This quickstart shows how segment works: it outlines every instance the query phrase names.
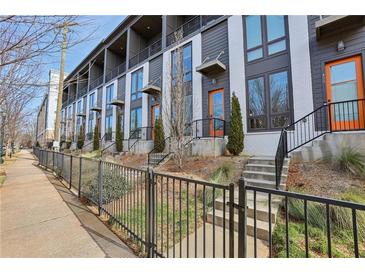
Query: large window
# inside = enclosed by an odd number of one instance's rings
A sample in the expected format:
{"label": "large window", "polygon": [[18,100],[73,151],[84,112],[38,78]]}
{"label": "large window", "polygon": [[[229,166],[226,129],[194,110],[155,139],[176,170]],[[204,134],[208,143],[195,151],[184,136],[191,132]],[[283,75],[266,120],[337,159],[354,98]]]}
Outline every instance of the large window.
{"label": "large window", "polygon": [[143,87],[143,69],[140,69],[132,73],[131,78],[131,99],[132,101],[142,97],[142,93],[141,91]]}
{"label": "large window", "polygon": [[106,87],[106,104],[105,111],[106,109],[105,116],[105,128],[106,140],[111,140],[112,134],[113,113],[113,108],[111,104],[110,104],[113,98],[114,94],[114,84],[112,84]]}
{"label": "large window", "polygon": [[[183,86],[185,93],[185,117],[187,123],[192,121],[192,111],[193,113],[192,104],[192,84],[191,86],[192,78],[192,47],[191,42],[183,47],[182,52],[181,61],[183,68],[183,78],[184,86]],[[177,75],[177,52],[173,51],[171,56],[172,60],[172,85],[174,86]],[[174,118],[174,106],[172,106],[172,115]]]}
{"label": "large window", "polygon": [[131,110],[130,117],[130,131],[131,133],[142,126],[142,107],[138,107]]}
{"label": "large window", "polygon": [[95,115],[94,111],[90,110],[94,107],[95,103],[95,92],[89,95],[89,108],[88,125],[88,133],[92,134],[94,130],[95,124],[95,119],[94,115]]}
{"label": "large window", "polygon": [[290,119],[289,89],[288,72],[286,71],[282,71],[278,72],[270,73],[248,80],[247,82],[248,92],[248,124],[250,130],[271,130],[279,129],[288,124]]}
{"label": "large window", "polygon": [[[76,135],[79,136],[81,128],[82,121],[82,117],[78,116],[77,115],[76,122]],[[84,99],[82,99],[77,102],[76,113],[78,114],[82,113],[82,100]]]}
{"label": "large window", "polygon": [[246,48],[246,57],[248,62],[254,61],[259,59],[264,58],[283,51],[287,50],[286,39],[286,31],[285,16],[245,16]]}

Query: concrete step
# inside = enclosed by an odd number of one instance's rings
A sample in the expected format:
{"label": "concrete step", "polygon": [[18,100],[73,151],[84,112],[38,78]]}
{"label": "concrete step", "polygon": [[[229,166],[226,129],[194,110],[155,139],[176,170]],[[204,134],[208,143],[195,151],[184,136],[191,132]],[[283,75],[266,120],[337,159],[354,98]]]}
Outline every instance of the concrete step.
{"label": "concrete step", "polygon": [[[258,157],[253,157],[248,160],[248,164],[257,164],[270,165],[274,165],[275,167],[275,159],[274,157],[260,156],[256,156]],[[284,159],[284,166],[287,166],[288,164],[288,160],[286,159]]]}
{"label": "concrete step", "polygon": [[[263,201],[259,199],[259,198],[257,194],[256,203],[256,215],[258,220],[268,222],[269,220],[268,197],[266,196],[266,200]],[[272,197],[271,206],[271,215],[272,223],[275,223],[276,219],[276,214],[277,210],[280,206],[281,200],[279,197],[275,197],[277,198]],[[253,195],[251,195],[252,198],[250,199],[248,194],[247,209],[247,216],[251,218],[255,217],[254,216],[254,206]],[[215,206],[216,210],[222,210],[223,212],[224,207],[223,198],[219,198],[215,200]],[[229,212],[229,206],[226,205],[225,208],[226,212]],[[238,209],[236,208],[234,209],[235,213],[238,213]],[[235,199],[235,203],[238,204],[238,199],[239,198]],[[226,199],[227,203],[228,199]]]}
{"label": "concrete step", "polygon": [[[255,171],[249,171],[245,170],[244,173],[244,177],[250,179],[258,179],[262,180],[271,181],[275,182],[276,178],[276,176],[275,172],[271,172]],[[286,174],[282,174],[282,182],[286,180],[287,175]]]}
{"label": "concrete step", "polygon": [[[275,165],[257,164],[248,164],[245,166],[245,170],[250,171],[258,171],[267,172],[271,172],[275,173]],[[286,173],[288,169],[288,166],[283,166],[283,172],[285,172]]]}
{"label": "concrete step", "polygon": [[[274,189],[276,188],[276,184],[275,181],[269,181],[260,179],[256,179],[246,178],[244,177],[245,180],[248,185],[250,185],[258,187]],[[280,184],[279,189],[285,190],[284,189],[286,188],[286,184]]]}
{"label": "concrete step", "polygon": [[[213,223],[213,219],[215,221],[215,225],[223,227],[224,221],[225,219],[225,225],[227,229],[229,225],[229,216],[226,212],[225,216],[223,210],[215,210],[215,214],[212,210],[207,213],[207,222],[209,223]],[[268,241],[269,239],[269,223],[257,219],[256,222],[256,232],[257,238],[263,240]],[[254,236],[254,219],[248,217],[247,220],[247,235],[252,236]],[[238,232],[238,214],[234,214],[234,230]],[[272,224],[272,232],[273,230],[276,224]]]}

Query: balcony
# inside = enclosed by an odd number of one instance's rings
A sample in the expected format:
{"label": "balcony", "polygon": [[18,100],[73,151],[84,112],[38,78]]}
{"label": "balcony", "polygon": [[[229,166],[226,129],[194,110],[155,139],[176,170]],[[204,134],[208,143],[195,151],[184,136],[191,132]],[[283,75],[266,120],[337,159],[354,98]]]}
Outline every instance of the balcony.
{"label": "balcony", "polygon": [[87,86],[84,87],[79,89],[77,94],[77,98],[80,98],[87,94],[87,90],[88,92],[87,87]]}
{"label": "balcony", "polygon": [[100,76],[93,81],[91,83],[89,86],[89,90],[92,90],[103,84],[103,75]]}
{"label": "balcony", "polygon": [[[166,36],[166,46],[169,46],[175,43],[179,39],[181,39],[200,29],[201,25],[201,16],[195,16],[174,30]],[[177,37],[180,32],[182,37]]]}
{"label": "balcony", "polygon": [[123,62],[123,63],[119,65],[113,69],[107,74],[106,73],[106,77],[105,81],[108,82],[113,79],[124,73],[126,70],[126,62]]}
{"label": "balcony", "polygon": [[161,94],[161,77],[160,77],[149,83],[144,87],[142,88],[142,92],[152,96],[155,98]]}
{"label": "balcony", "polygon": [[147,59],[151,56],[161,51],[162,47],[162,44],[161,39],[160,39],[149,46],[145,48],[131,58],[129,60],[129,68],[131,68],[142,62]]}

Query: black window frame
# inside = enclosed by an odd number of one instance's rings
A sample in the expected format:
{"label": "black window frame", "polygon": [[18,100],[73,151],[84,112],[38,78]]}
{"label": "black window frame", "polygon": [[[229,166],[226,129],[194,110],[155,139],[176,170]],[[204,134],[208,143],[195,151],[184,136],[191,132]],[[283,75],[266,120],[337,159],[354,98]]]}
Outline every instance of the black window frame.
{"label": "black window frame", "polygon": [[[290,125],[293,120],[292,87],[291,71],[289,67],[281,68],[262,73],[246,78],[245,85],[246,83],[246,114],[247,132],[271,132],[280,131],[283,127],[273,127],[271,121],[272,118],[284,115],[288,117],[288,122],[284,126]],[[270,75],[281,73],[286,71],[287,75],[288,93],[289,109],[287,112],[277,113],[273,114],[271,110],[271,105],[270,82]],[[265,113],[264,115],[250,116],[249,99],[249,90],[248,81],[264,77],[264,96],[265,100],[264,105]],[[266,120],[266,128],[251,128],[250,119],[255,118],[262,118],[263,116]]]}
{"label": "black window frame", "polygon": [[[143,89],[143,67],[140,68],[136,70],[131,73],[131,87],[130,85],[131,90],[130,99],[131,97],[131,102],[132,102],[136,101],[142,98],[142,92],[141,90]],[[133,79],[133,75],[136,74],[137,74],[136,81],[136,89],[135,93],[132,93]],[[139,90],[138,85],[139,73],[141,73],[142,75],[142,86]],[[133,95],[137,95],[135,97],[133,100]]]}
{"label": "black window frame", "polygon": [[[285,35],[281,37],[275,39],[271,41],[268,41],[267,20],[267,15],[260,15],[261,28],[261,38],[262,44],[249,49],[247,47],[247,38],[246,23],[246,19],[247,15],[243,17],[243,26],[244,46],[245,62],[248,64],[253,64],[269,58],[272,58],[285,53],[289,52],[289,35],[288,20],[288,16],[284,15],[284,29]],[[284,40],[286,45],[285,50],[279,51],[275,53],[269,55],[268,50],[269,52],[269,46],[283,40]],[[249,61],[248,60],[248,53],[258,49],[262,48],[263,55],[259,58]]]}

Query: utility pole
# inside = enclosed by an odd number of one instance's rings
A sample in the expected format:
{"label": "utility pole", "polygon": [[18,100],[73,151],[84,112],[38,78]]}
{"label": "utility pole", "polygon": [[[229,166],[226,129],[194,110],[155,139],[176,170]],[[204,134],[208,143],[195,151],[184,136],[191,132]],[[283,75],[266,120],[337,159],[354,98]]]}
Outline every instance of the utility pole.
{"label": "utility pole", "polygon": [[67,45],[67,41],[68,27],[77,25],[77,23],[73,23],[65,22],[59,27],[63,29],[63,39],[61,47],[61,57],[60,68],[59,83],[58,90],[57,105],[55,123],[54,132],[54,136],[53,149],[57,151],[59,150],[60,144],[60,131],[61,115],[62,103],[63,93],[64,71],[65,60]]}

